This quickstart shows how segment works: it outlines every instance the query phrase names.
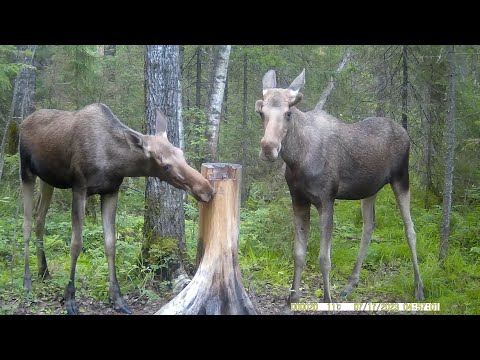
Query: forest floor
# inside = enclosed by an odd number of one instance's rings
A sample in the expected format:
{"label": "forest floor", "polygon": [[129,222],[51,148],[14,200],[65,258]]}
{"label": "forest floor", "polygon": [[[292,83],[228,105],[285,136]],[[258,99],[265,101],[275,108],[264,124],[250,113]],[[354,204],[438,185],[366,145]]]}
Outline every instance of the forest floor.
{"label": "forest floor", "polygon": [[[377,226],[362,267],[359,285],[344,299],[339,296],[351,273],[358,253],[362,226],[359,206],[348,202],[337,202],[335,210],[335,224],[332,245],[330,283],[333,303],[415,303],[411,250],[404,238],[404,230],[393,192],[389,190],[379,193],[376,205]],[[62,315],[66,313],[62,302],[63,290],[68,282],[71,226],[70,209],[71,195],[67,192],[58,191],[45,228],[45,248],[52,278],[43,284],[36,276],[32,283],[32,292],[27,295],[23,289],[23,240],[21,236],[22,221],[16,184],[0,189],[0,315],[24,315],[31,314]],[[294,230],[290,210],[290,197],[284,196],[270,202],[254,201],[242,209],[238,255],[243,284],[258,314],[265,315],[356,315],[361,314],[378,315],[386,312],[314,311],[288,311],[287,300],[294,270],[293,249]],[[442,212],[440,205],[425,209],[418,202],[412,209],[417,235],[417,251],[425,292],[425,303],[437,303],[441,305],[440,312],[430,311],[424,315],[480,315],[480,222],[480,206],[459,208],[452,213],[451,234],[448,257],[442,262],[438,261],[438,243]],[[125,300],[134,315],[152,315],[172,298],[167,281],[159,281],[155,274],[156,268],[147,266],[140,259],[142,240],[144,196],[134,191],[124,191],[119,203],[117,218],[117,231],[116,272]],[[76,297],[80,315],[119,315],[108,302],[108,267],[103,246],[103,232],[99,220],[91,217],[85,223],[83,231],[83,251],[77,263]],[[312,211],[312,224],[305,266],[302,276],[300,301],[306,303],[320,303],[323,298],[323,283],[318,258],[320,233],[318,212]],[[187,262],[192,268],[195,262],[198,237],[198,209],[188,202],[186,209],[186,224]],[[30,267],[34,273],[38,268],[34,241],[30,242]],[[422,199],[418,192],[414,199]],[[18,169],[17,162],[11,168]]]}
{"label": "forest floor", "polygon": [[[352,315],[367,314],[371,315],[390,314],[401,314],[383,311],[367,312],[355,312],[345,311],[341,312],[323,311],[290,311],[287,305],[287,292],[282,296],[275,287],[267,283],[264,287],[262,293],[256,293],[252,290],[247,291],[248,295],[255,307],[258,315]],[[16,309],[11,313],[14,315],[62,315],[66,313],[63,304],[63,298],[58,292],[57,295],[48,294],[44,294],[34,299],[29,300],[21,299],[11,299],[10,304],[4,304]],[[152,299],[141,295],[139,291],[135,291],[123,296],[134,316],[135,315],[152,315],[156,312],[174,296],[170,295],[164,298]],[[77,296],[77,303],[80,315],[125,315],[115,311],[109,303],[96,300],[87,296]],[[314,294],[314,287],[302,289],[302,294],[301,301],[315,303],[322,301]],[[374,301],[372,296],[362,296],[360,300],[356,298],[355,302],[398,302],[392,298],[384,298],[379,301],[377,296]],[[353,302],[344,299],[336,301],[341,302]]]}
{"label": "forest floor", "polygon": [[[61,295],[45,295],[29,301],[18,299],[12,299],[9,305],[16,308],[13,312],[14,315],[61,315],[66,313],[63,304],[63,299]],[[167,297],[169,298],[150,299],[143,296],[137,291],[123,296],[134,316],[135,315],[152,315],[162,307],[172,296]],[[270,293],[264,294],[254,294],[250,291],[249,295],[258,313],[262,315],[283,315],[286,308],[286,297],[275,296]],[[124,315],[115,311],[109,303],[96,300],[88,297],[78,296],[77,303],[80,315]]]}
{"label": "forest floor", "polygon": [[[61,299],[52,297],[50,298],[41,298],[26,302],[21,302],[13,313],[15,315],[61,315],[66,313]],[[270,294],[259,294],[252,296],[250,293],[250,298],[254,304],[257,311],[258,315],[288,315],[288,311],[286,301],[286,295],[284,298]],[[167,299],[162,298],[157,300],[146,299],[138,294],[126,294],[125,299],[133,315],[152,315],[167,303]],[[125,315],[115,311],[109,303],[100,302],[91,298],[79,298],[77,301],[80,315]],[[310,315],[331,314],[330,312],[320,311],[300,311],[291,313],[295,315]],[[14,302],[19,300],[12,299]],[[313,300],[315,303],[319,300]],[[342,314],[349,314],[345,312]]]}

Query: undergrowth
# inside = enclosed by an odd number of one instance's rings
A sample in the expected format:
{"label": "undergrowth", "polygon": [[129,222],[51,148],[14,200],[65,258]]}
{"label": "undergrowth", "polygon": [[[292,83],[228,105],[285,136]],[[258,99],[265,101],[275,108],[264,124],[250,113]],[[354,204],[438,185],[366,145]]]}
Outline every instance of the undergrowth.
{"label": "undergrowth", "polygon": [[[402,221],[391,188],[385,187],[378,195],[376,203],[376,228],[361,271],[359,284],[344,300],[338,296],[347,283],[358,253],[362,224],[359,201],[337,201],[335,206],[332,248],[331,290],[334,301],[361,302],[414,302],[413,271],[410,250],[405,238]],[[425,302],[440,303],[442,311],[431,314],[480,314],[480,227],[479,223],[480,207],[479,203],[453,207],[448,255],[443,263],[438,261],[441,206],[435,205],[428,209],[422,207],[421,196],[412,190],[412,215],[417,236],[418,257],[425,290]],[[33,280],[33,290],[28,295],[23,289],[23,248],[22,225],[23,213],[18,182],[15,172],[8,173],[10,162],[15,166],[15,160],[7,157],[6,176],[11,181],[4,181],[0,186],[0,314],[12,314],[20,304],[32,304],[36,298],[59,300],[67,283],[70,264],[69,248],[71,233],[70,191],[56,189],[53,202],[47,217],[44,240],[47,260],[52,279],[42,283],[36,276],[37,268],[34,235],[30,243],[30,264]],[[241,210],[239,257],[244,286],[259,296],[268,290],[271,295],[286,299],[293,276],[293,251],[294,233],[291,203],[286,186],[279,186],[274,194],[264,195],[268,192],[261,183],[252,187],[249,198]],[[155,269],[144,265],[141,258],[143,218],[143,180],[128,181],[121,191],[117,215],[117,249],[116,253],[117,275],[123,295],[134,292],[151,299],[157,299],[169,291],[168,283],[159,281],[155,276]],[[108,302],[108,269],[103,244],[101,220],[99,213],[97,219],[87,216],[83,233],[83,250],[78,260],[76,281],[77,297],[87,296],[97,301]],[[323,295],[319,263],[319,214],[312,206],[310,235],[305,268],[302,279],[302,301],[322,301]],[[198,232],[198,218],[197,203],[190,200],[185,204],[186,218],[187,269],[194,269]]]}

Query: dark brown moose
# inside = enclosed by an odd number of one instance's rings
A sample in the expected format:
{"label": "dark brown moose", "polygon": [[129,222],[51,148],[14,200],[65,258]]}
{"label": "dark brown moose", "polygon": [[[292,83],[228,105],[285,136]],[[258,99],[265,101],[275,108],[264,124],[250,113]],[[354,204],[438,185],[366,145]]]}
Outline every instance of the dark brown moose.
{"label": "dark brown moose", "polygon": [[315,206],[321,217],[320,264],[324,288],[324,302],[331,302],[329,275],[331,264],[330,260],[334,204],[335,199],[356,200],[360,199],[363,219],[363,230],[359,253],[349,282],[340,295],[345,297],[358,284],[360,271],[375,225],[375,216],[374,205],[377,194],[387,183],[391,185],[400,210],[413,263],[415,296],[417,300],[424,300],[424,292],[417,259],[416,242],[416,235],[410,213],[409,168],[408,170],[410,144],[409,137],[405,129],[391,119],[380,117],[371,117],[356,123],[345,123],[323,111],[316,109],[304,113],[294,106],[302,100],[302,95],[299,91],[305,84],[305,70],[295,79],[287,89],[277,88],[275,70],[270,70],[263,76],[263,100],[258,100],[255,106],[263,121],[264,135],[261,141],[260,159],[274,161],[280,155],[286,164],[285,177],[291,194],[294,216],[295,234],[294,257],[294,274],[289,303],[298,302],[300,296],[299,289],[309,234],[311,203]]}
{"label": "dark brown moose", "polygon": [[124,177],[138,177],[149,176],[156,177],[176,187],[190,192],[198,201],[207,202],[213,197],[214,190],[202,175],[186,163],[182,150],[174,146],[168,141],[166,133],[167,120],[160,110],[156,109],[156,135],[144,135],[125,126],[105,104],[95,103],[73,112],[48,109],[37,110],[23,121],[20,128],[20,148],[22,189],[24,201],[24,220],[23,229],[25,245],[25,263],[24,286],[27,290],[31,290],[31,275],[29,267],[29,240],[31,236],[34,188],[36,177],[40,178],[41,199],[39,203],[36,225],[36,245],[40,278],[50,278],[43,246],[43,239],[45,219],[51,200],[54,188],[72,188],[72,224],[70,280],[65,290],[65,304],[68,314],[78,314],[75,301],[75,272],[77,260],[82,248],[82,231],[87,197],[96,194],[101,196],[102,221],[106,254],[108,262],[110,298],[115,309],[124,313],[131,313],[121,294],[116,275],[115,262],[115,220],[119,189]]}

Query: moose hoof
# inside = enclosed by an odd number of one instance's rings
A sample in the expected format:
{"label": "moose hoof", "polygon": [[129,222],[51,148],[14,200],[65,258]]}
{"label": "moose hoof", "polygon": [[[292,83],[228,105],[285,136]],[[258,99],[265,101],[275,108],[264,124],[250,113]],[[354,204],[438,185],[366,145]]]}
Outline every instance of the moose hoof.
{"label": "moose hoof", "polygon": [[424,294],[423,288],[421,287],[420,287],[416,289],[415,293],[415,297],[417,301],[423,301],[425,299]]}
{"label": "moose hoof", "polygon": [[115,307],[115,310],[120,313],[131,315],[132,315],[132,313],[128,306],[126,305],[122,305],[124,306]]}
{"label": "moose hoof", "polygon": [[74,301],[70,301],[72,302],[67,302],[65,306],[67,313],[67,315],[78,315],[78,310]]}
{"label": "moose hoof", "polygon": [[115,311],[121,313],[131,315],[132,313],[122,296],[121,295],[116,297],[118,298],[114,301],[113,302],[110,298],[111,305],[112,304]]}
{"label": "moose hoof", "polygon": [[352,287],[346,286],[348,287],[344,288],[340,294],[340,297],[345,297],[352,291]]}
{"label": "moose hoof", "polygon": [[353,289],[356,285],[358,283],[354,282],[352,283],[350,283],[346,286],[345,287],[340,294],[340,297],[346,297]]}
{"label": "moose hoof", "polygon": [[283,311],[282,314],[283,315],[294,315],[294,311],[292,311],[290,306],[286,306]]}
{"label": "moose hoof", "polygon": [[290,309],[291,304],[299,302],[300,298],[300,293],[292,289],[291,291],[290,289],[290,293],[287,299],[287,305]]}

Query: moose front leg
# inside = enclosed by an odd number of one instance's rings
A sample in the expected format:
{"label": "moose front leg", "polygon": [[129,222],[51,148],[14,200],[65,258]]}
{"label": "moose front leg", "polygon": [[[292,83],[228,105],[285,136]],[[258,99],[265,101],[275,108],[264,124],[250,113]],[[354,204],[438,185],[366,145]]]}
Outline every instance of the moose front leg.
{"label": "moose front leg", "polygon": [[64,296],[66,309],[68,314],[73,315],[78,314],[78,311],[75,300],[75,275],[77,259],[82,249],[82,231],[85,214],[86,194],[85,188],[81,190],[73,190],[72,203],[72,229],[71,252],[71,261],[70,280],[65,290]]}
{"label": "moose front leg", "polygon": [[121,294],[120,289],[116,275],[115,258],[115,251],[116,243],[115,230],[116,214],[118,199],[118,191],[113,193],[101,195],[101,201],[102,221],[104,236],[105,249],[108,263],[109,277],[109,287],[110,299],[116,311],[117,311],[127,314],[132,314]]}
{"label": "moose front leg", "polygon": [[332,200],[322,202],[321,206],[317,206],[317,210],[319,211],[321,220],[321,226],[320,233],[321,237],[320,242],[320,252],[319,259],[324,285],[324,302],[331,302],[330,286],[329,281],[329,275],[331,267],[331,260],[330,256],[333,227],[333,217],[334,201]]}
{"label": "moose front leg", "polygon": [[293,203],[295,231],[294,260],[294,276],[289,298],[289,304],[298,302],[300,295],[299,287],[300,285],[302,273],[304,266],[309,235],[310,217],[310,203],[305,204]]}

